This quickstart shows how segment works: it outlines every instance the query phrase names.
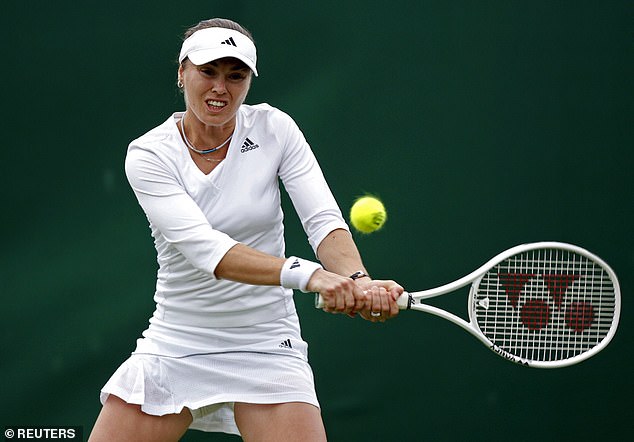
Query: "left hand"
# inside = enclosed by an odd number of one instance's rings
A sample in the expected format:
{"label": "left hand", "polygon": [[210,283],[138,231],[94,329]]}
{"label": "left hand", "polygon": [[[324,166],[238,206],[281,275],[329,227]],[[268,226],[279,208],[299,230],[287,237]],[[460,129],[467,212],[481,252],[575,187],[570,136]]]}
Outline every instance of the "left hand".
{"label": "left hand", "polygon": [[361,278],[355,281],[366,293],[369,297],[365,307],[358,312],[362,318],[372,322],[384,322],[388,319],[396,317],[400,310],[396,302],[397,300],[404,291],[403,287],[391,280],[372,280],[368,278]]}

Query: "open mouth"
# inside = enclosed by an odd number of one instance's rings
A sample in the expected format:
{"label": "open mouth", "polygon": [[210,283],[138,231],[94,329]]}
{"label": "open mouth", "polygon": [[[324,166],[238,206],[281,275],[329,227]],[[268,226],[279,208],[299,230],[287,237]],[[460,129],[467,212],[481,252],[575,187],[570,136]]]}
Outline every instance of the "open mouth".
{"label": "open mouth", "polygon": [[214,111],[218,111],[223,109],[223,108],[227,106],[227,102],[223,101],[213,100],[207,100],[206,103],[209,108]]}

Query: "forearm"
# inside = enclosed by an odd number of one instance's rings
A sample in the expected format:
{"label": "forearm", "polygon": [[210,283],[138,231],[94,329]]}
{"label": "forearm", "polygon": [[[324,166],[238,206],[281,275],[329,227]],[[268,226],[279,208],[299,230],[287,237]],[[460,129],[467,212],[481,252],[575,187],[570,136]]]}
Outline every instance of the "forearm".
{"label": "forearm", "polygon": [[229,250],[220,261],[215,270],[215,276],[220,279],[225,279],[255,285],[280,285],[280,273],[285,259],[266,254],[243,244],[237,244]]}
{"label": "forearm", "polygon": [[[366,277],[354,280],[347,278],[359,271],[368,274],[364,266],[359,252],[349,231],[338,229],[328,234],[318,247],[317,254],[323,266],[330,271],[344,277],[343,279],[352,283],[364,295],[356,299],[355,307],[348,311],[342,310],[343,301],[337,301],[336,297],[326,292],[319,293],[324,300],[325,310],[330,311],[343,311],[353,316],[358,313],[365,319],[375,322],[382,322],[389,318],[395,317],[400,312],[396,300],[404,289],[392,280],[375,280]],[[351,306],[351,300],[347,305]]]}
{"label": "forearm", "polygon": [[[367,275],[368,273],[364,266],[358,249],[352,238],[352,235],[347,230],[338,229],[330,233],[320,244],[317,251],[319,259],[324,267],[328,270],[343,276],[348,277],[356,272],[361,271]],[[362,278],[355,281],[363,290],[369,290],[379,287],[386,290],[390,294],[390,298],[388,302],[383,304],[383,307],[374,307],[376,311],[382,310],[388,312],[386,317],[392,317],[398,315],[398,307],[395,301],[403,292],[403,288],[393,280],[376,280],[371,278]],[[381,296],[374,300],[377,306],[381,304]],[[373,319],[366,315],[365,319]],[[370,303],[367,308],[374,304]]]}
{"label": "forearm", "polygon": [[347,277],[358,271],[367,272],[363,265],[361,257],[357,247],[352,238],[351,232],[341,229],[337,229],[329,233],[318,247],[317,252],[318,257],[324,268],[334,273]]}
{"label": "forearm", "polygon": [[[237,244],[225,254],[216,267],[215,276],[220,279],[225,279],[255,285],[280,285],[280,273],[286,259],[269,255],[242,244]],[[338,229],[331,232],[320,244],[318,248],[318,257],[325,269],[346,277],[357,271],[365,271],[357,248],[353,241],[350,233],[342,229]]]}

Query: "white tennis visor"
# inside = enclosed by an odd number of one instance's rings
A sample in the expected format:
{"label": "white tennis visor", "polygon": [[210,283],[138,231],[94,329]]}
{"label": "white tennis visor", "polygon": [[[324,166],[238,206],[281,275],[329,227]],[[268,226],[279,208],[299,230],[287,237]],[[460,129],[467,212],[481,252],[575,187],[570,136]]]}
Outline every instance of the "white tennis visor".
{"label": "white tennis visor", "polygon": [[184,41],[180,52],[179,59],[180,64],[187,57],[194,65],[201,65],[221,58],[230,57],[237,58],[246,64],[253,72],[257,76],[256,64],[257,60],[256,47],[250,38],[237,31],[229,29],[217,27],[212,27],[199,30],[194,33]]}

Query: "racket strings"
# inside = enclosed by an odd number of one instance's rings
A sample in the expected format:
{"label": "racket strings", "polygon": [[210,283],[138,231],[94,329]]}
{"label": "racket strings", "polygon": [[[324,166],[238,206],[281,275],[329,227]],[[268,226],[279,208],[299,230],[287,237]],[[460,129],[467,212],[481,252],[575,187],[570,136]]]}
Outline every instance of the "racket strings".
{"label": "racket strings", "polygon": [[594,348],[607,336],[612,326],[615,314],[616,297],[613,282],[603,267],[584,256],[568,250],[550,249],[536,249],[513,256],[501,262],[482,277],[473,298],[473,308],[477,325],[485,336],[499,348],[522,359],[536,361],[554,361],[568,359]]}

